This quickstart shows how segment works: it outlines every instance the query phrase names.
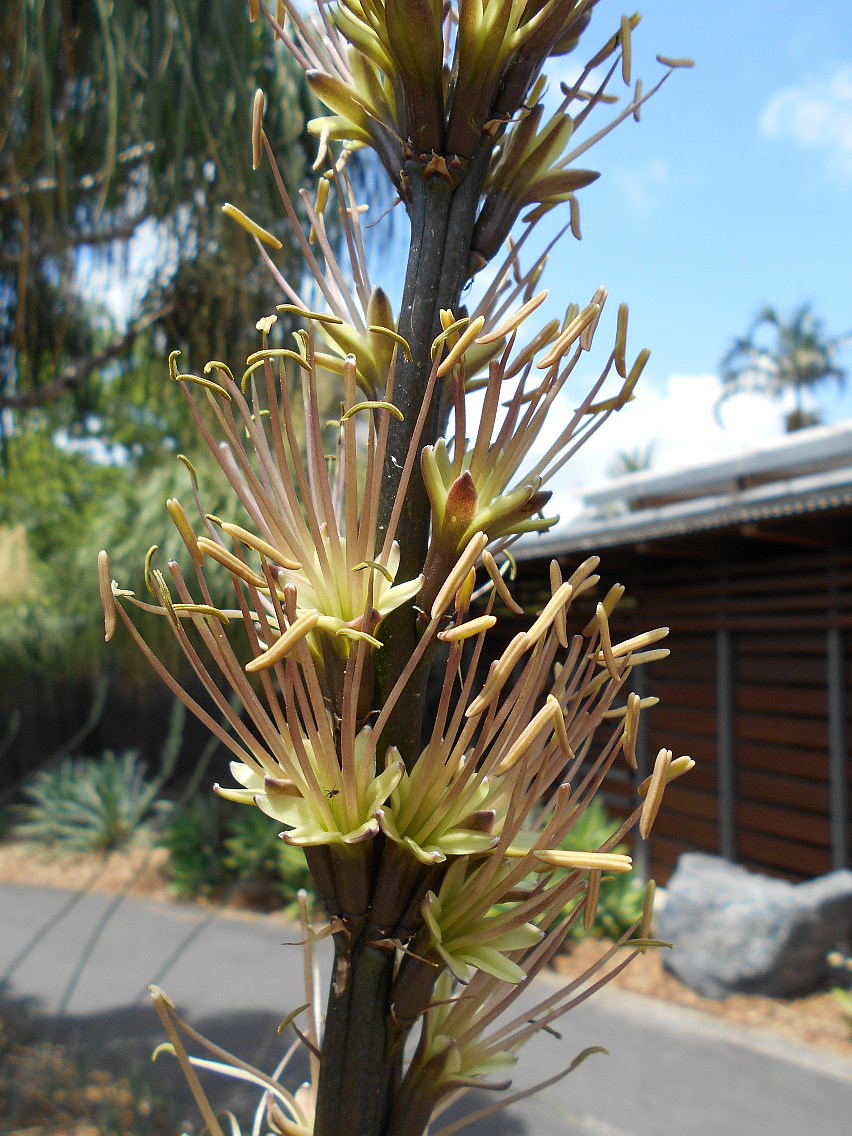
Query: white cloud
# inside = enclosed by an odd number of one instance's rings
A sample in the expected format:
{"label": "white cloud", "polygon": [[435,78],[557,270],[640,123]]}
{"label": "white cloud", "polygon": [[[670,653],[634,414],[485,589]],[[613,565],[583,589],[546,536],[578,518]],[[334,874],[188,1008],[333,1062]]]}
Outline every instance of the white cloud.
{"label": "white cloud", "polygon": [[[553,508],[566,520],[578,513],[583,490],[607,480],[609,467],[620,451],[630,451],[654,443],[652,469],[660,471],[673,470],[743,452],[784,434],[783,414],[793,407],[782,400],[774,401],[752,394],[739,395],[726,401],[721,410],[722,425],[716,420],[715,410],[722,388],[720,378],[709,375],[673,375],[660,388],[640,384],[635,401],[610,418],[548,486],[554,491]],[[548,432],[553,436],[539,439],[540,453],[555,438],[560,422],[564,425],[566,415],[554,407]],[[563,395],[566,413],[569,399]]]}
{"label": "white cloud", "polygon": [[852,179],[852,67],[847,66],[838,70],[831,78],[782,90],[773,96],[762,113],[759,124],[761,131],[767,138],[792,141],[804,148],[823,152],[828,168],[845,179]]}
{"label": "white cloud", "polygon": [[624,200],[637,215],[647,217],[662,200],[663,193],[670,180],[670,171],[668,165],[660,159],[649,159],[637,165],[617,167],[611,174]]}

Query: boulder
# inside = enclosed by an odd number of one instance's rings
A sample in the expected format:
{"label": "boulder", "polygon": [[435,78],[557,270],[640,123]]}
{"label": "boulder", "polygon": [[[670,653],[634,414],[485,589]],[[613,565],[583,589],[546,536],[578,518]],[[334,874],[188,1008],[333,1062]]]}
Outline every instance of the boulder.
{"label": "boulder", "polygon": [[658,937],[673,944],[673,950],[664,952],[665,967],[685,985],[705,997],[720,998],[736,993],[786,997],[802,996],[828,984],[830,970],[826,956],[839,945],[849,941],[852,930],[852,870],[836,871],[812,881],[796,884],[762,876],[717,857],[695,853],[683,855],[666,889],[665,903],[657,918]]}

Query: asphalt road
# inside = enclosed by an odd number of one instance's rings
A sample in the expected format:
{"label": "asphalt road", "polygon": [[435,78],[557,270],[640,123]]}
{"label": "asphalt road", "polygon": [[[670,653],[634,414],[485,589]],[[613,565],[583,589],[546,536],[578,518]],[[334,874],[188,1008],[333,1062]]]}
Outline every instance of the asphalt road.
{"label": "asphalt road", "polygon": [[[205,1035],[269,1071],[284,1052],[276,1028],[288,1011],[304,1002],[300,950],[285,943],[299,933],[267,919],[208,916],[189,907],[0,884],[0,998],[5,1012],[20,1015],[34,1034],[82,1048],[91,1064],[143,1077],[200,1131],[177,1066],[167,1057],[150,1066],[150,1053],[162,1039],[160,1025],[146,995],[149,982],[160,984],[192,1024]],[[466,1129],[472,1136],[852,1136],[852,1062],[730,1027],[697,1013],[618,991],[605,991],[572,1012],[560,1026],[561,1040],[541,1035],[524,1050],[514,1078],[515,1090],[557,1072],[587,1045],[604,1045],[610,1055],[590,1058],[563,1082],[505,1112]],[[246,1118],[257,1097],[216,1079],[207,1083],[214,1103],[240,1109]],[[493,1103],[494,1094],[471,1093],[462,1112]],[[304,1078],[304,1064],[293,1068],[294,1084]]]}

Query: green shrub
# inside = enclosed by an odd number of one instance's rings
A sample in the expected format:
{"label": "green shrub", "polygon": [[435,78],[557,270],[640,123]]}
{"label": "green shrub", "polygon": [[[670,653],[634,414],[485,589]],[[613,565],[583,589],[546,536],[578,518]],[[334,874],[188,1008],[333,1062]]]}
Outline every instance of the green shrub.
{"label": "green shrub", "polygon": [[52,847],[59,846],[74,852],[108,852],[125,846],[140,833],[150,830],[155,819],[169,808],[168,804],[157,799],[159,784],[148,778],[146,768],[132,749],[118,754],[108,750],[99,758],[82,757],[77,759],[65,758],[49,768],[40,770],[22,789],[27,801],[16,808],[15,834]]}
{"label": "green shrub", "polygon": [[[635,922],[641,917],[644,899],[644,885],[635,870],[603,877],[595,922],[591,932],[593,937],[617,939]],[[565,851],[596,851],[619,829],[619,823],[608,817],[603,803],[599,798],[595,798],[580,817],[560,846]],[[572,930],[572,937],[577,938],[585,937],[581,922]],[[628,852],[627,846],[619,845],[611,850],[616,853]]]}
{"label": "green shrub", "polygon": [[207,895],[223,887],[226,882],[226,875],[222,859],[222,822],[218,797],[195,797],[185,805],[173,810],[160,836],[160,842],[169,853],[166,871],[174,891],[180,898],[189,899]]}
{"label": "green shrub", "polygon": [[298,890],[311,890],[312,884],[303,853],[279,840],[280,825],[255,808],[223,805],[217,797],[195,797],[184,809],[174,811],[161,837],[161,842],[169,851],[167,874],[177,894],[183,898],[208,895],[229,887],[261,885],[280,898],[285,911],[295,914]]}

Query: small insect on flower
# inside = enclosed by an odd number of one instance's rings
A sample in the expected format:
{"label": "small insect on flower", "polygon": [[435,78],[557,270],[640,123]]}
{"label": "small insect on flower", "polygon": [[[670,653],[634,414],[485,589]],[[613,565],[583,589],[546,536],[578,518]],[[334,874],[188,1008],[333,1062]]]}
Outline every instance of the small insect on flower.
{"label": "small insect on flower", "polygon": [[339,794],[340,790],[333,786],[332,788],[324,791],[324,794],[327,799],[330,800],[334,799]]}

